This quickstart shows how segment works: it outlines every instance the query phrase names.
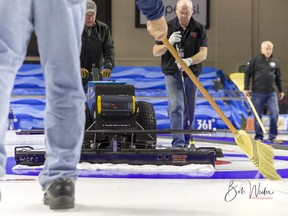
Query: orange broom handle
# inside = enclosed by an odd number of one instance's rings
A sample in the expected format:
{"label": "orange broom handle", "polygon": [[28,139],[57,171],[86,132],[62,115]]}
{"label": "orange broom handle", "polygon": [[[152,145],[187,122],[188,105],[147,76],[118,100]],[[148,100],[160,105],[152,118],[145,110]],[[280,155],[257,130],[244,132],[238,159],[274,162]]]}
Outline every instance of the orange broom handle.
{"label": "orange broom handle", "polygon": [[216,103],[196,77],[189,67],[185,64],[180,56],[173,46],[169,43],[168,39],[165,39],[162,41],[166,47],[170,52],[172,55],[184,70],[185,72],[197,87],[204,96],[215,110],[231,131],[233,134],[237,134],[238,131],[225,115],[223,112]]}

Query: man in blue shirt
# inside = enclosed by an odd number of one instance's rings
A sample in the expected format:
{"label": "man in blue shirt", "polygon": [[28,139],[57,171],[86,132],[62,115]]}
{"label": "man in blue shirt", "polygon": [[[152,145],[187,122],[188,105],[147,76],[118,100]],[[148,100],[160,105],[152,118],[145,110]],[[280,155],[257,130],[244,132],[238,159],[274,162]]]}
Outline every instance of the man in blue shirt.
{"label": "man in blue shirt", "polygon": [[[75,0],[71,1],[65,0],[0,0],[0,94],[1,99],[0,108],[0,177],[5,176],[6,154],[4,143],[7,127],[10,100],[16,73],[23,63],[32,31],[36,33],[40,53],[41,63],[45,76],[46,98],[45,126],[46,158],[44,166],[39,178],[40,183],[44,192],[44,204],[49,205],[50,209],[68,209],[74,207],[74,184],[77,178],[77,171],[83,139],[85,122],[85,97],[79,72],[80,64],[81,35],[83,31],[87,0]],[[152,36],[160,40],[166,37],[167,26],[163,16],[164,8],[161,0],[137,0],[138,5],[150,21],[148,23],[148,30]]]}
{"label": "man in blue shirt", "polygon": [[4,148],[4,144],[11,93],[16,75],[23,62],[32,31],[36,33],[42,67],[45,75],[46,100],[45,121],[45,134],[46,158],[44,166],[39,178],[40,184],[44,193],[44,204],[48,205],[51,209],[65,209],[74,207],[74,183],[77,178],[77,165],[79,162],[83,139],[85,120],[85,99],[79,71],[80,65],[79,54],[80,56],[81,35],[83,31],[84,23],[84,15],[86,4],[86,0],[76,0],[72,1],[62,0],[44,0],[40,1],[36,0],[0,0],[0,66],[0,93],[1,97],[0,110],[0,178],[5,174],[6,153]]}
{"label": "man in blue shirt", "polygon": [[136,0],[136,2],[139,8],[142,12],[147,18],[148,20],[147,25],[147,29],[148,31],[155,39],[160,41],[166,38],[167,34],[167,25],[164,16],[163,17],[164,11],[164,6],[162,2],[162,0]]}

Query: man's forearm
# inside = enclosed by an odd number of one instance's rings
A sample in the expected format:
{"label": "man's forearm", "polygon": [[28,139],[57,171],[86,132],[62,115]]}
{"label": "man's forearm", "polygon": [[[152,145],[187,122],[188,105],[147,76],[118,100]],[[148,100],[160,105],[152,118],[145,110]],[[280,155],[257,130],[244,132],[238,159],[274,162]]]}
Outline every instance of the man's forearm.
{"label": "man's forearm", "polygon": [[193,61],[193,64],[198,64],[202,62],[207,59],[208,48],[206,47],[200,47],[200,48],[199,52],[194,55],[191,57]]}
{"label": "man's forearm", "polygon": [[156,57],[164,55],[167,51],[167,49],[165,45],[159,45],[155,44],[153,48],[153,55]]}

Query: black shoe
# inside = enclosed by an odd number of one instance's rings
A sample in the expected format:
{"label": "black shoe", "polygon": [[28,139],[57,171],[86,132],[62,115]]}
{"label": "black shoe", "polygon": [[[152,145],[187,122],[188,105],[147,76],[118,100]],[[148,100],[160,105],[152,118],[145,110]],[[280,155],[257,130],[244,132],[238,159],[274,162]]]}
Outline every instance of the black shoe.
{"label": "black shoe", "polygon": [[75,195],[74,182],[70,179],[64,178],[60,178],[56,180],[55,180],[45,193],[44,196],[44,204],[50,206],[50,209],[67,209],[74,208],[74,193]]}
{"label": "black shoe", "polygon": [[187,148],[189,150],[195,150],[196,152],[197,149],[195,145],[193,144],[189,145],[186,145],[185,148]]}
{"label": "black shoe", "polygon": [[282,144],[284,142],[279,140],[278,140],[275,138],[271,139],[269,141],[275,144]]}
{"label": "black shoe", "polygon": [[257,139],[255,140],[262,143],[264,141],[261,139]]}

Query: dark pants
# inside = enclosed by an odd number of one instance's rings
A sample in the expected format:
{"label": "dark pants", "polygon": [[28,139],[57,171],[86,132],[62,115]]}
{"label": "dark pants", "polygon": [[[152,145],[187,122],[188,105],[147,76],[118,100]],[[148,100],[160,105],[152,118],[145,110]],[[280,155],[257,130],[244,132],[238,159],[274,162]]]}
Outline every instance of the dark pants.
{"label": "dark pants", "polygon": [[[260,119],[261,119],[263,111],[264,104],[266,104],[267,105],[270,119],[269,140],[275,139],[278,134],[277,123],[278,122],[279,110],[278,100],[276,92],[270,93],[269,94],[257,93],[253,92],[252,95],[252,101],[258,114]],[[255,137],[255,139],[259,139],[263,140],[263,133],[260,126],[258,122],[255,117],[254,121]]]}

